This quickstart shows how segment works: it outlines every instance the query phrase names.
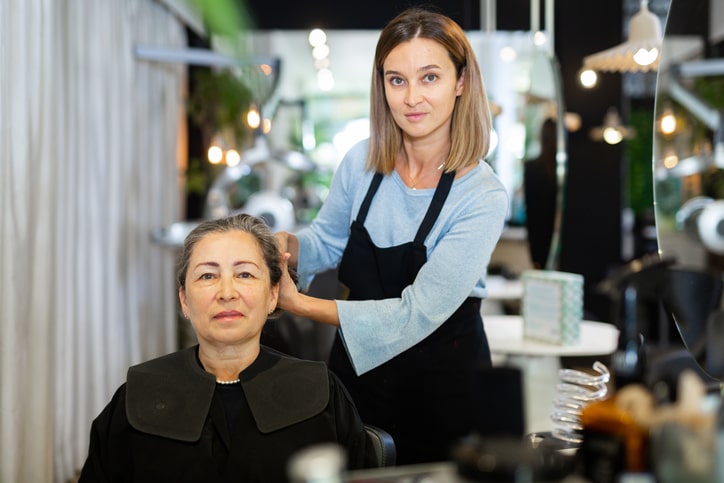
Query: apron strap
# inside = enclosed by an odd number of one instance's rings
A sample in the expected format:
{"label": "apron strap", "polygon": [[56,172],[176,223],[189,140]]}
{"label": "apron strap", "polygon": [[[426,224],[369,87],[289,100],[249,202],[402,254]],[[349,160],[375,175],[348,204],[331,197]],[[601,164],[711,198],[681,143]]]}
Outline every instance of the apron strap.
{"label": "apron strap", "polygon": [[383,174],[379,172],[376,172],[373,178],[365,198],[364,199],[357,216],[357,223],[364,224],[371,202],[383,178]]}
{"label": "apron strap", "polygon": [[[432,228],[440,213],[448,195],[455,177],[455,171],[443,173],[437,187],[430,205],[414,239],[415,242],[422,244]],[[367,193],[360,207],[357,218],[357,223],[364,224],[372,200],[378,189],[383,178],[383,174],[377,171],[373,178]]]}
{"label": "apron strap", "polygon": [[414,240],[416,243],[423,244],[425,239],[431,230],[440,213],[448,195],[455,177],[455,171],[451,171],[443,174],[438,184],[432,200],[424,219],[419,228]]}

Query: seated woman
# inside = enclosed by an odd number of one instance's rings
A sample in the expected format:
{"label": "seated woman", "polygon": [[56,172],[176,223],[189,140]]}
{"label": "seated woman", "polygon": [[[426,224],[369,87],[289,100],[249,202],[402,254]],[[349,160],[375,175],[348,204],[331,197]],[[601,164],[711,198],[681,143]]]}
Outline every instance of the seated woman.
{"label": "seated woman", "polygon": [[197,333],[198,345],[131,367],[124,382],[92,425],[89,451],[79,482],[172,481],[176,482],[261,481],[284,481],[288,479],[286,465],[291,455],[308,446],[326,442],[337,443],[346,449],[347,467],[352,470],[365,467],[365,434],[363,425],[346,390],[324,363],[295,359],[262,346],[260,342],[261,331],[269,315],[275,313],[281,275],[280,255],[274,236],[260,218],[242,214],[227,218],[203,222],[187,236],[180,258],[177,277],[181,307]]}

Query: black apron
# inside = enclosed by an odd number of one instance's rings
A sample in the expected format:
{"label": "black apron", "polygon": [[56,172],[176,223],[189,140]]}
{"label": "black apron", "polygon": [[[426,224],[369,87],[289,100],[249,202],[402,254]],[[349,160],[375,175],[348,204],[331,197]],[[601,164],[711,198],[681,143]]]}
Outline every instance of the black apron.
{"label": "black apron", "polygon": [[[491,357],[480,314],[480,298],[468,298],[446,322],[424,340],[380,366],[360,376],[356,375],[337,331],[330,355],[330,367],[340,377],[350,393],[364,422],[381,427],[392,435],[397,445],[397,465],[450,460],[450,448],[460,438],[473,432],[479,425],[482,390],[476,382],[476,374],[479,369],[491,366]],[[430,205],[414,241],[388,248],[379,248],[372,241],[364,225],[371,202],[382,180],[382,174],[376,173],[351,229],[351,233],[339,266],[339,279],[349,290],[348,300],[399,298],[403,289],[412,283],[427,258],[424,241],[437,219],[454,180],[455,172],[450,172],[441,177]]]}

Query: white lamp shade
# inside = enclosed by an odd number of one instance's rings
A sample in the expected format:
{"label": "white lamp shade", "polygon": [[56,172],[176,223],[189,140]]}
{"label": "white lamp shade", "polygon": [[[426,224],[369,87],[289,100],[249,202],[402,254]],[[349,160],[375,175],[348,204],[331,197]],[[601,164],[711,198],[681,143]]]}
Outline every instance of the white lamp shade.
{"label": "white lamp shade", "polygon": [[647,9],[647,0],[642,0],[640,10],[631,19],[629,27],[629,35],[627,41],[608,49],[585,57],[583,66],[597,71],[628,72],[644,72],[658,69],[662,39],[661,24],[659,18]]}

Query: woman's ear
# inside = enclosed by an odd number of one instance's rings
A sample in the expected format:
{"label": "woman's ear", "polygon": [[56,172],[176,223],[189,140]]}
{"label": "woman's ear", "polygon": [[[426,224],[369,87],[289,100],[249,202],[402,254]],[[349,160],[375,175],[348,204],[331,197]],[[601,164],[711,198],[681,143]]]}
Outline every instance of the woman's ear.
{"label": "woman's ear", "polygon": [[185,318],[189,319],[189,315],[186,296],[185,291],[183,287],[179,287],[179,292],[178,290],[180,304],[181,304],[182,313],[184,314]]}
{"label": "woman's ear", "polygon": [[460,96],[463,92],[464,88],[464,83],[466,72],[466,68],[463,68],[462,72],[456,83],[456,96]]}
{"label": "woman's ear", "polygon": [[268,311],[268,314],[271,314],[276,309],[277,305],[279,292],[280,288],[280,284],[279,283],[271,287],[270,300]]}

